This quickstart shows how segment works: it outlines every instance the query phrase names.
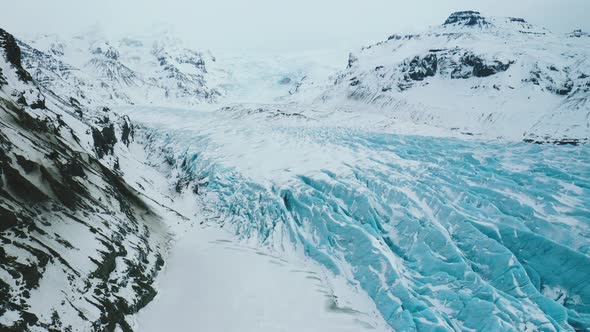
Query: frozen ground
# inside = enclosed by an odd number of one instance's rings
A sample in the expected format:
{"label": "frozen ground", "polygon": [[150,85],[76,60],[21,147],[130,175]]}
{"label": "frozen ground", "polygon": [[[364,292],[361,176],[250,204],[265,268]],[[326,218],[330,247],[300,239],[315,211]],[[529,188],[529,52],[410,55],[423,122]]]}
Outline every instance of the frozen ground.
{"label": "frozen ground", "polygon": [[[307,257],[320,264],[328,280],[345,279],[350,289],[361,289],[368,294],[389,325],[398,331],[429,330],[535,331],[582,330],[590,328],[590,152],[587,145],[564,147],[445,137],[447,133],[425,126],[412,127],[399,123],[389,123],[377,114],[305,109],[287,105],[235,106],[215,111],[135,108],[118,110],[147,127],[150,157],[165,172],[178,190],[197,193],[198,201],[208,207],[219,225],[234,232],[249,246],[262,246],[280,254],[286,259]],[[423,136],[393,134],[393,132],[418,133]]]}

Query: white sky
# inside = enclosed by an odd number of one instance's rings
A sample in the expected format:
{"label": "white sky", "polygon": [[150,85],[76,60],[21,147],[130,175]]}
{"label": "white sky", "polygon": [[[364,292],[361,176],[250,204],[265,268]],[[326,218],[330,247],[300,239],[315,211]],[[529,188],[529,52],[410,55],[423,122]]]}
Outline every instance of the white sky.
{"label": "white sky", "polygon": [[542,25],[556,32],[567,32],[579,27],[590,31],[590,0],[403,0],[240,0],[81,0],[16,0],[3,3],[0,10],[0,26],[17,35],[36,33],[50,33],[69,34],[85,30],[97,23],[107,33],[115,36],[149,31],[149,27],[155,24],[165,24],[173,27],[178,35],[196,47],[217,50],[237,50],[290,51],[337,48],[354,48],[384,39],[394,33],[414,32],[422,30],[430,25],[441,24],[452,11],[471,9],[481,11],[484,16],[520,16],[532,23]]}

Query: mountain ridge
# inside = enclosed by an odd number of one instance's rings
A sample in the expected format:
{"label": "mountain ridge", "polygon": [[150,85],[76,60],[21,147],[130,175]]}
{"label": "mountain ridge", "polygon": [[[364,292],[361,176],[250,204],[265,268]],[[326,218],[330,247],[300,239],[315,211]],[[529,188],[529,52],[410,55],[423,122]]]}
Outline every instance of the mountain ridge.
{"label": "mountain ridge", "polygon": [[133,321],[128,318],[145,306],[157,294],[152,285],[163,264],[169,237],[158,210],[147,203],[141,189],[149,184],[131,186],[125,178],[141,169],[141,163],[129,161],[129,149],[135,145],[135,128],[128,118],[119,116],[107,108],[89,109],[82,105],[73,106],[66,96],[61,97],[37,85],[35,78],[22,66],[20,48],[12,35],[0,28],[0,218],[2,222],[0,227],[0,328],[4,331],[32,331],[115,330],[132,331]]}
{"label": "mountain ridge", "polygon": [[335,75],[334,79],[319,85],[323,91],[318,95],[318,82],[304,82],[298,90],[306,100],[338,106],[352,101],[388,111],[394,119],[427,124],[458,130],[487,138],[501,138],[534,142],[567,143],[585,143],[590,136],[590,65],[588,61],[590,49],[582,31],[565,35],[555,35],[546,29],[527,23],[524,19],[509,17],[504,18],[484,17],[479,12],[464,11],[451,14],[445,22],[420,34],[392,35],[386,40],[363,48],[356,53],[350,53],[347,67]]}
{"label": "mountain ridge", "polygon": [[170,104],[189,105],[214,102],[221,94],[220,90],[207,85],[207,62],[214,62],[215,58],[206,53],[199,52],[189,49],[177,40],[142,40],[130,38],[122,38],[118,40],[110,40],[99,33],[91,33],[73,37],[70,42],[66,42],[56,35],[40,35],[30,41],[18,40],[19,45],[23,51],[23,60],[24,66],[44,88],[75,98],[77,102],[89,106]]}

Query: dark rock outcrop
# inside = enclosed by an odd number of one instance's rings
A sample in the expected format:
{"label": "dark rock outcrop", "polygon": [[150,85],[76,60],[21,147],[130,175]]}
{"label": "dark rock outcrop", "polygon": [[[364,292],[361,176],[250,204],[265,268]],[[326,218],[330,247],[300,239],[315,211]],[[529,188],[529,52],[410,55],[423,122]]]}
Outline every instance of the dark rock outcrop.
{"label": "dark rock outcrop", "polygon": [[480,13],[476,11],[460,11],[451,14],[444,23],[443,25],[453,25],[474,26],[482,26],[490,24]]}
{"label": "dark rock outcrop", "polygon": [[128,147],[130,143],[133,139],[135,134],[135,129],[133,124],[132,124],[127,116],[126,116],[122,118],[121,133],[121,141]]}
{"label": "dark rock outcrop", "polygon": [[97,154],[99,158],[103,158],[106,155],[113,154],[114,147],[117,142],[114,125],[112,123],[100,129],[96,128],[92,128],[92,135],[94,143],[94,147]]}
{"label": "dark rock outcrop", "polygon": [[436,74],[438,65],[437,60],[437,54],[429,54],[423,57],[416,56],[409,62],[407,74],[410,79],[417,81],[421,81],[428,77],[432,77]]}
{"label": "dark rock outcrop", "polygon": [[3,75],[2,69],[0,67],[0,88],[3,88],[1,87],[7,84],[6,78]]}
{"label": "dark rock outcrop", "polygon": [[488,61],[484,60],[483,58],[472,53],[465,53],[460,60],[460,64],[465,66],[472,67],[471,73],[467,75],[459,75],[460,72],[465,72],[460,66],[454,69],[452,74],[452,78],[468,78],[472,76],[477,77],[486,77],[505,71],[509,68],[511,63],[504,63],[500,61],[496,60]]}
{"label": "dark rock outcrop", "polygon": [[509,19],[511,22],[526,23],[527,23],[526,20],[525,20],[522,18],[513,17],[509,17]]}
{"label": "dark rock outcrop", "polygon": [[32,80],[31,76],[27,71],[23,69],[21,62],[21,51],[17,44],[15,38],[4,30],[0,28],[0,48],[2,48],[5,54],[6,59],[8,63],[12,64],[20,80],[24,82],[29,82]]}

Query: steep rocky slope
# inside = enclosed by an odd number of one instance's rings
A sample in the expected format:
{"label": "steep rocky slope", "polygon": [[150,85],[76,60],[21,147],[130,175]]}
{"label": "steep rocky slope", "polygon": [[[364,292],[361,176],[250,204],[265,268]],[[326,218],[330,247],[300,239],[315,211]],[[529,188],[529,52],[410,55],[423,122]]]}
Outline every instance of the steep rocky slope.
{"label": "steep rocky slope", "polygon": [[134,141],[134,128],[127,118],[120,117],[105,108],[93,111],[74,103],[65,95],[58,95],[38,87],[36,79],[21,64],[21,50],[13,36],[0,28],[0,242],[0,331],[76,331],[81,330],[112,331],[116,328],[127,332],[132,328],[126,316],[135,313],[149,302],[156,293],[151,283],[163,264],[163,256],[168,236],[157,214],[144,202],[139,193],[124,181],[119,156]]}
{"label": "steep rocky slope", "polygon": [[[475,135],[534,141],[546,141],[562,143],[575,143],[588,140],[590,134],[590,40],[586,34],[579,30],[567,35],[554,34],[546,29],[527,23],[524,19],[485,17],[478,12],[466,11],[452,14],[442,25],[434,27],[420,34],[390,36],[387,40],[364,48],[358,52],[350,55],[347,67],[332,80],[317,99],[323,101],[342,105],[357,101],[362,105],[371,105],[391,112],[391,118],[439,126]],[[304,83],[299,91],[314,94],[319,83]]]}

